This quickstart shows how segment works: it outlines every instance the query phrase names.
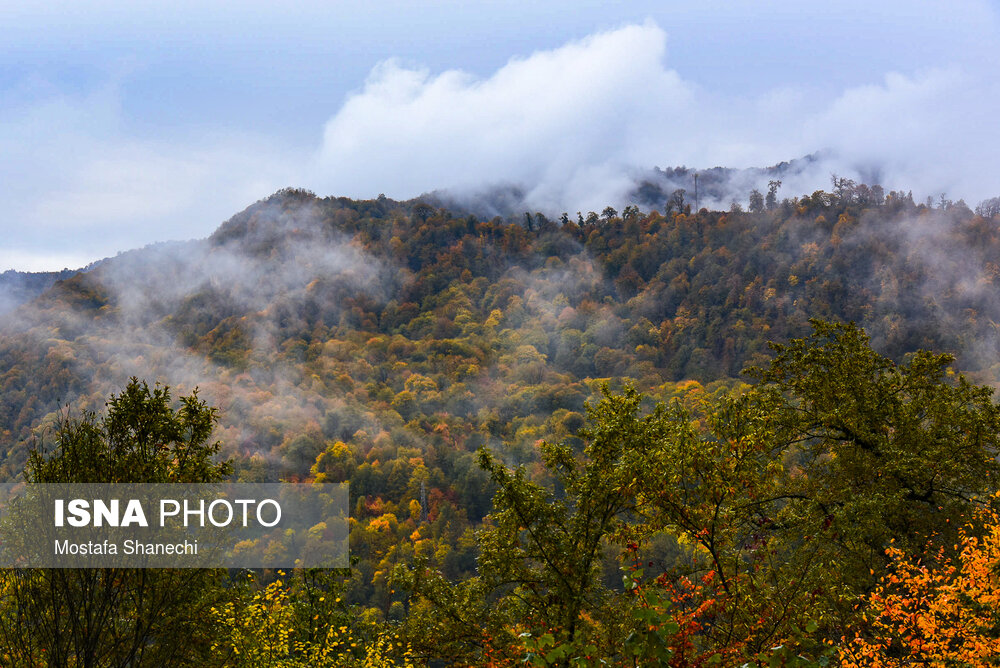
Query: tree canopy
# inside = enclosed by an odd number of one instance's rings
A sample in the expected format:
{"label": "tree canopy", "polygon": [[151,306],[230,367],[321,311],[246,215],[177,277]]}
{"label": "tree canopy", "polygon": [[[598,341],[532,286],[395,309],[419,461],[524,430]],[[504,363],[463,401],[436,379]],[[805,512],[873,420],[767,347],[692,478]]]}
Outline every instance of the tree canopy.
{"label": "tree canopy", "polygon": [[[224,476],[221,460],[230,460],[236,481],[350,481],[352,572],[343,575],[336,611],[313,605],[335,587],[299,586],[300,578],[260,574],[231,601],[233,614],[212,613],[229,635],[223,647],[288,633],[284,661],[303,660],[293,645],[347,626],[337,640],[373,641],[399,625],[422,651],[479,660],[567,660],[593,648],[617,657],[664,656],[754,660],[781,639],[851,637],[862,607],[892,568],[886,541],[916,556],[937,540],[950,560],[962,525],[995,487],[995,411],[986,386],[996,380],[1000,230],[988,202],[975,212],[944,197],[917,205],[911,194],[835,177],[831,190],[779,198],[778,181],[758,183],[753,210],[694,211],[680,189],[630,203],[556,217],[553,212],[484,217],[440,207],[437,201],[348,200],[286,189],[232,217],[209,239],[128,252],[61,281],[0,325],[0,473],[8,478],[184,481]],[[259,615],[263,599],[287,608],[277,626],[253,630],[237,614]],[[126,384],[132,374],[161,379],[183,396],[176,402],[163,385]],[[715,177],[702,172],[698,194],[705,203]],[[446,640],[432,631],[438,623],[455,633]],[[314,628],[305,624],[307,608],[320,616]],[[620,431],[641,447],[614,440]],[[527,529],[546,540],[533,546]]]}
{"label": "tree canopy", "polygon": [[[211,651],[211,635],[204,631],[210,608],[220,599],[225,574],[219,571],[194,570],[103,568],[99,569],[20,569],[3,571],[0,581],[0,654],[16,666],[42,665],[91,667],[204,665]],[[230,463],[216,459],[220,443],[210,441],[217,418],[215,410],[198,399],[196,392],[181,398],[179,407],[172,406],[169,388],[149,385],[133,377],[121,392],[110,397],[104,414],[66,415],[56,429],[54,450],[32,450],[26,472],[29,483],[212,482],[223,479],[231,469]]]}
{"label": "tree canopy", "polygon": [[[654,651],[646,641],[651,631],[663,632],[658,645],[677,666],[694,656],[750,660],[812,628],[814,639],[838,639],[860,623],[856,605],[886,574],[895,548],[901,554],[922,553],[930,536],[950,545],[995,487],[1000,415],[989,390],[947,370],[951,357],[919,351],[898,365],[875,352],[859,327],[815,322],[812,336],[775,347],[776,356],[766,368],[749,370],[756,384],[690,410],[677,401],[648,406],[633,387],[616,394],[605,387],[603,400],[590,408],[578,441],[539,445],[549,484],[527,478],[525,466],[511,470],[485,449],[479,459],[498,487],[492,511],[477,538],[480,552],[477,577],[452,586],[425,566],[398,572],[399,582],[413,591],[412,642],[429,653],[441,648],[474,662],[487,656],[512,661],[541,650],[539,637],[546,637],[546,665],[568,665],[589,655],[626,659],[630,652]],[[625,588],[603,581],[600,566],[605,551],[617,552],[625,573]],[[629,569],[631,561],[649,561],[645,568]]]}

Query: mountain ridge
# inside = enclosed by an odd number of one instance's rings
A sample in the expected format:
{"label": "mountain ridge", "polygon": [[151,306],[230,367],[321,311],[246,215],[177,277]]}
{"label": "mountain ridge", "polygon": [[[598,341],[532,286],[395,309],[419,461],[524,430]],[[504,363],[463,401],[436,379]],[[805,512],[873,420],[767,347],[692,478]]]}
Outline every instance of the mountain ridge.
{"label": "mountain ridge", "polygon": [[82,411],[96,411],[133,376],[170,386],[178,397],[194,390],[220,413],[217,437],[239,480],[251,482],[282,480],[351,481],[352,553],[358,560],[344,599],[365,606],[391,598],[381,576],[412,544],[386,531],[414,524],[413,503],[427,504],[428,563],[452,579],[476,572],[475,530],[490,510],[493,486],[474,454],[485,446],[508,466],[524,465],[531,476],[545,476],[539,457],[539,442],[578,444],[588,402],[600,401],[603,387],[636,387],[652,401],[678,400],[691,409],[741,389],[740,370],[766,364],[773,353],[769,341],[786,342],[811,332],[810,317],[863,324],[875,348],[899,363],[919,348],[948,352],[975,381],[996,383],[1000,375],[1000,301],[995,296],[1000,276],[1000,218],[978,215],[959,203],[917,204],[906,194],[840,181],[837,189],[761,204],[759,209],[643,211],[633,206],[562,223],[544,216],[477,217],[414,200],[323,198],[299,189],[283,190],[236,213],[206,239],[155,245],[110,258],[63,280],[1,320],[0,340],[0,476],[21,477],[29,449],[52,450],[56,425]]}

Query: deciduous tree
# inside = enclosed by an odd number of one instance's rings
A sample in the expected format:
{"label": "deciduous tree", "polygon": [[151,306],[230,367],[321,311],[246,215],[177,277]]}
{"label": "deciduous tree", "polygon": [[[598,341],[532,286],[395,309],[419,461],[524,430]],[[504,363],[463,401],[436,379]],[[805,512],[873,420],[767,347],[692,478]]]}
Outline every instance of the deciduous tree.
{"label": "deciduous tree", "polygon": [[[205,624],[210,606],[218,599],[224,572],[207,570],[136,569],[108,568],[100,569],[24,569],[3,571],[0,607],[0,654],[14,666],[77,666],[90,668],[128,666],[201,666],[207,659],[211,636]],[[174,407],[167,386],[152,387],[133,378],[120,394],[110,396],[105,414],[63,418],[56,431],[54,451],[32,451],[25,477],[32,483],[211,482],[223,479],[231,469],[228,462],[216,460],[220,444],[211,440],[217,412],[198,398],[196,392],[181,398],[179,407]]]}

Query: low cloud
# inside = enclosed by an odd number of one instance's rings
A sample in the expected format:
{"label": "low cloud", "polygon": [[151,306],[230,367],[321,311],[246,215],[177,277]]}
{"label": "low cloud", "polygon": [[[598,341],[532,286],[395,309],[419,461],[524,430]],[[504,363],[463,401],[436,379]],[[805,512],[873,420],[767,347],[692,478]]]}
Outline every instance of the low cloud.
{"label": "low cloud", "polygon": [[366,195],[384,191],[400,198],[439,188],[469,189],[496,182],[513,181],[527,185],[534,200],[553,206],[566,201],[598,202],[592,193],[624,188],[629,181],[626,169],[637,164],[652,166],[655,152],[644,147],[643,137],[653,116],[643,110],[647,103],[657,107],[656,116],[667,119],[688,114],[694,92],[676,73],[662,66],[666,47],[665,33],[650,22],[592,36],[556,49],[513,60],[485,80],[454,69],[437,75],[390,60],[374,68],[361,92],[351,96],[326,126],[320,160],[325,176],[325,189]]}
{"label": "low cloud", "polygon": [[887,185],[911,190],[922,196],[947,193],[955,198],[967,198],[971,204],[1000,192],[996,176],[995,153],[1000,141],[1000,128],[995,121],[1000,108],[1000,88],[995,72],[970,72],[955,68],[933,70],[911,76],[890,72],[882,82],[845,91],[823,112],[804,121],[803,134],[806,139],[833,148],[842,162],[860,176],[879,179]]}
{"label": "low cloud", "polygon": [[[59,397],[76,408],[97,409],[108,394],[123,387],[131,376],[164,382],[180,394],[200,386],[203,398],[222,411],[228,446],[267,453],[258,440],[268,424],[298,428],[323,418],[325,406],[338,402],[331,389],[320,398],[298,363],[287,361],[281,345],[324,323],[338,323],[348,298],[364,297],[379,303],[399,289],[400,274],[333,229],[308,198],[297,203],[270,201],[257,204],[230,220],[213,239],[158,244],[123,254],[97,265],[62,301],[60,291],[24,306],[0,323],[0,337],[31,341],[37,352],[54,364],[64,363],[71,376],[80,380],[81,393]],[[212,356],[209,342],[229,335],[238,341],[229,347],[246,356],[247,365],[222,362]],[[101,309],[73,307],[80,295],[99,295],[106,303]],[[0,291],[0,308],[6,306]]]}
{"label": "low cloud", "polygon": [[984,65],[980,72],[956,66],[913,73],[888,72],[881,81],[840,90],[789,86],[742,98],[706,90],[669,67],[667,32],[649,20],[510,61],[487,78],[452,69],[438,74],[390,60],[375,66],[366,82],[327,123],[319,158],[319,190],[371,197],[381,191],[396,197],[409,197],[440,188],[466,194],[494,184],[516,184],[526,192],[525,202],[544,211],[600,210],[606,204],[622,205],[637,173],[655,166],[761,167],[820,151],[823,158],[786,185],[783,194],[797,194],[828,187],[831,172],[891,188],[913,189],[916,197],[944,193],[973,202],[998,194],[990,154],[1000,139],[995,119],[1000,109],[1000,92],[996,74]]}

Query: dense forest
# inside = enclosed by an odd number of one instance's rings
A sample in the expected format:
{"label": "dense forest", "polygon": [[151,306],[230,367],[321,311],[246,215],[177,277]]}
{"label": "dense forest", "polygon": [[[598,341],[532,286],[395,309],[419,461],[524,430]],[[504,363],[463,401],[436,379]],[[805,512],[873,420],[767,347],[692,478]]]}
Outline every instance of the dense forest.
{"label": "dense forest", "polygon": [[[62,648],[63,665],[449,665],[744,665],[888,665],[918,651],[945,666],[954,656],[971,666],[997,652],[996,622],[988,611],[1000,591],[990,579],[1000,533],[992,507],[1000,417],[989,390],[998,379],[1000,222],[992,199],[973,209],[945,197],[916,204],[912,195],[833,177],[831,190],[782,199],[778,180],[750,193],[750,209],[696,210],[680,188],[649,213],[635,206],[551,217],[536,212],[486,219],[416,201],[325,199],[303,190],[282,190],[229,219],[208,239],[131,250],[62,280],[5,316],[0,327],[0,464],[4,478],[44,480],[72,451],[84,423],[99,433],[115,414],[154,403],[165,416],[172,391],[218,424],[202,450],[199,473],[170,474],[169,449],[157,475],[249,481],[350,481],[352,567],[349,572],[198,573],[201,598],[164,602],[200,612],[129,629],[133,654],[101,649],[101,640]],[[8,572],[0,626],[1,651],[16,665],[41,665],[59,643],[42,634],[34,645],[17,633],[17,594],[58,590],[68,600],[101,584],[82,577],[13,585]],[[142,585],[170,589],[172,575]],[[156,611],[128,609],[136,621]]]}

